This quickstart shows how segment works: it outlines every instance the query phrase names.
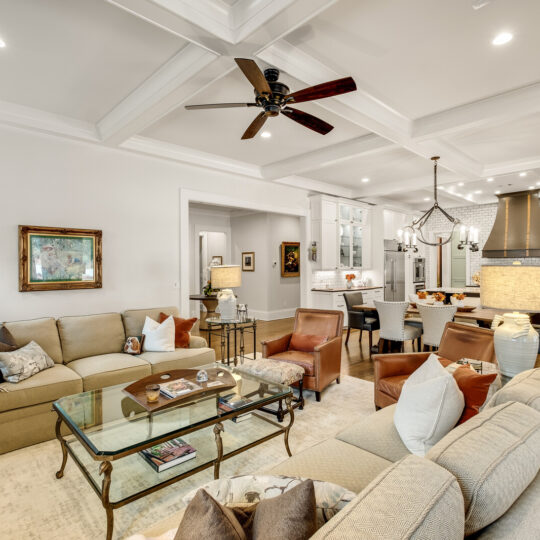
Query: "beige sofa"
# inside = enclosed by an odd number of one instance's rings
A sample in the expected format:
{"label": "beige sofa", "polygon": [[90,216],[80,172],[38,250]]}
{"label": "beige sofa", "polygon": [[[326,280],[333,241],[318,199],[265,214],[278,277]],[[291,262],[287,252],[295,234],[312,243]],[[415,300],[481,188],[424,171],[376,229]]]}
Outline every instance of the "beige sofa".
{"label": "beige sofa", "polygon": [[[344,540],[348,539],[383,540],[413,539],[418,540],[455,540],[465,537],[486,540],[532,540],[540,538],[540,390],[540,368],[519,374],[494,396],[481,413],[454,429],[430,450],[425,458],[411,455],[403,444],[393,424],[394,405],[381,409],[358,424],[349,427],[336,436],[295,455],[264,473],[317,479],[338,484],[358,493],[357,497],[315,534],[314,539]],[[148,537],[156,537],[180,524],[183,510],[142,533]]]}
{"label": "beige sofa", "polygon": [[93,315],[38,319],[4,323],[20,347],[33,340],[39,344],[55,362],[55,366],[16,384],[4,382],[0,384],[0,454],[54,438],[56,414],[52,412],[52,403],[60,397],[136,380],[151,374],[171,369],[188,368],[215,362],[215,353],[200,336],[191,336],[188,349],[177,349],[173,352],[145,352],[137,356],[122,353],[126,336],[141,335],[146,315],[157,320],[160,311],[178,317],[178,309],[174,307],[131,310],[121,313],[107,313]]}

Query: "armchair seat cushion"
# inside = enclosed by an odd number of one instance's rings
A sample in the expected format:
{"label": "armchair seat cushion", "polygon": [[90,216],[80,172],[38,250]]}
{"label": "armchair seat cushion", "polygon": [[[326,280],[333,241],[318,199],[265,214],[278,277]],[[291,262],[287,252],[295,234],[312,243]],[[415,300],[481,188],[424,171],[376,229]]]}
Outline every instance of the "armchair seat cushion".
{"label": "armchair seat cushion", "polygon": [[312,353],[301,351],[288,350],[271,356],[270,358],[274,360],[278,360],[282,362],[287,362],[296,364],[304,368],[305,374],[310,376],[314,376],[314,357]]}
{"label": "armchair seat cushion", "polygon": [[388,377],[379,380],[379,390],[398,400],[402,390],[403,386],[408,379],[408,375],[397,375],[395,376]]}
{"label": "armchair seat cushion", "polygon": [[149,363],[138,356],[134,356],[122,353],[113,353],[88,357],[75,360],[69,363],[69,368],[76,372],[83,380],[83,387],[84,391],[99,389],[113,385],[135,381],[151,374],[151,367]]}

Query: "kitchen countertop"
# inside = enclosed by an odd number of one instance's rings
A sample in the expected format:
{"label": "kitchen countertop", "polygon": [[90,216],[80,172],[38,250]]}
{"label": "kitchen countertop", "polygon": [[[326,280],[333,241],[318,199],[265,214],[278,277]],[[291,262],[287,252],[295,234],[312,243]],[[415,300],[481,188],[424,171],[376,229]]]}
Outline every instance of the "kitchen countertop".
{"label": "kitchen countertop", "polygon": [[323,288],[312,288],[311,291],[322,292],[347,292],[358,291],[378,289],[382,289],[382,286],[365,286],[363,287],[353,287],[349,289],[345,287]]}
{"label": "kitchen countertop", "polygon": [[432,288],[426,287],[425,290],[430,291],[439,292],[443,292],[452,294],[457,293],[480,293],[480,286],[467,286],[463,287],[446,287]]}

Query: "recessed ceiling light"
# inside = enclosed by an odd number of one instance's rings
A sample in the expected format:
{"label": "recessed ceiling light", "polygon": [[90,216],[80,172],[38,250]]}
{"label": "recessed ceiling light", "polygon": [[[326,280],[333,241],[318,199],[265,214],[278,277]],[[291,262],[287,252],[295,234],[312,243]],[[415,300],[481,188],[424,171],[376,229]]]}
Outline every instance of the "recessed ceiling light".
{"label": "recessed ceiling light", "polygon": [[488,178],[485,180],[488,182],[493,182],[494,178],[492,177]]}
{"label": "recessed ceiling light", "polygon": [[482,192],[482,190],[478,190],[474,191],[474,194],[481,194]]}
{"label": "recessed ceiling light", "polygon": [[360,180],[364,183],[366,183],[370,181],[370,179],[369,178],[365,177]]}
{"label": "recessed ceiling light", "polygon": [[424,200],[424,201],[428,201],[431,199],[429,197],[425,197]]}
{"label": "recessed ceiling light", "polygon": [[472,199],[473,195],[472,193],[468,193],[466,196],[466,198],[470,199],[471,197]]}
{"label": "recessed ceiling light", "polygon": [[523,172],[519,173],[520,178],[521,177],[523,177],[527,176],[527,172]]}
{"label": "recessed ceiling light", "polygon": [[533,186],[529,186],[529,190],[535,189],[535,187]]}
{"label": "recessed ceiling light", "polygon": [[464,182],[459,182],[458,185],[460,187],[464,186]]}
{"label": "recessed ceiling light", "polygon": [[492,44],[496,46],[498,46],[503,45],[509,42],[513,39],[513,34],[509,32],[501,32],[492,40]]}
{"label": "recessed ceiling light", "polygon": [[272,136],[271,132],[267,131],[263,131],[261,134],[261,137],[264,138],[270,138]]}
{"label": "recessed ceiling light", "polygon": [[445,187],[443,186],[439,186],[440,191],[441,190],[445,190]]}
{"label": "recessed ceiling light", "polygon": [[540,181],[537,181],[536,184],[538,186],[540,186]]}
{"label": "recessed ceiling light", "polygon": [[4,42],[0,37],[0,48],[5,48],[6,46],[5,40]]}
{"label": "recessed ceiling light", "polygon": [[500,194],[501,192],[501,190],[497,190],[496,189],[495,194]]}

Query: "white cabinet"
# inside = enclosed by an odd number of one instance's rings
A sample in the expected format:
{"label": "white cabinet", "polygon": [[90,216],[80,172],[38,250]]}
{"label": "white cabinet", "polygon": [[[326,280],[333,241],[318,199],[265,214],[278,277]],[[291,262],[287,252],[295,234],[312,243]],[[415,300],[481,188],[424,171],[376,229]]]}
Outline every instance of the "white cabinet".
{"label": "white cabinet", "polygon": [[371,236],[370,207],[364,204],[332,197],[319,195],[311,198],[311,217],[312,241],[317,242],[318,256],[313,268],[322,270],[353,269],[371,268]]}

